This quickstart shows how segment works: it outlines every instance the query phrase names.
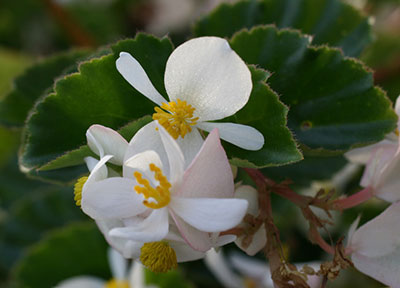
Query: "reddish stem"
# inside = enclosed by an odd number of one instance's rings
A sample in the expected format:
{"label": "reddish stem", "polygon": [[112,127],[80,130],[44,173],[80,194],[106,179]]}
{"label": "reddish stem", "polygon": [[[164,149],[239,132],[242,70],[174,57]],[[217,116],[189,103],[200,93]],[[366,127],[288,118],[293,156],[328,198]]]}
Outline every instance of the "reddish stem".
{"label": "reddish stem", "polygon": [[334,209],[339,210],[343,210],[351,208],[356,206],[374,197],[373,189],[370,187],[368,187],[346,198],[342,199],[335,200],[332,206]]}

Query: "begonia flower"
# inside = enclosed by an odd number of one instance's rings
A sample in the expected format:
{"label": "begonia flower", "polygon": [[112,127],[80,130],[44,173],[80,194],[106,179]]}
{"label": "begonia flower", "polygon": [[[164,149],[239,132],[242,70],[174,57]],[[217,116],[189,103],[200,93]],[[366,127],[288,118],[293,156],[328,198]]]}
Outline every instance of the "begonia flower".
{"label": "begonia flower", "polygon": [[[82,195],[82,208],[85,213],[97,220],[117,219],[124,222],[124,227],[112,229],[109,236],[126,238],[139,242],[153,242],[162,240],[168,235],[171,217],[185,240],[193,249],[200,251],[208,251],[214,244],[209,233],[225,231],[237,225],[243,217],[248,205],[247,201],[239,199],[232,199],[234,190],[232,173],[225,152],[221,146],[217,130],[212,130],[198,154],[186,170],[184,157],[177,143],[162,126],[152,122],[138,131],[129,144],[123,171],[124,177],[113,177],[98,181],[92,181],[89,185],[85,185]],[[154,142],[152,138],[145,137],[149,127],[153,127],[153,131],[159,135],[160,139]],[[145,150],[146,144],[155,150]]]}
{"label": "begonia flower", "polygon": [[385,211],[367,223],[356,229],[359,219],[354,222],[350,228],[346,252],[351,254],[351,259],[357,269],[363,273],[393,288],[400,288],[400,232],[400,201],[388,207]]}
{"label": "begonia flower", "polygon": [[[224,39],[216,37],[203,37],[190,40],[175,49],[167,61],[164,79],[165,88],[169,97],[169,102],[156,90],[139,62],[127,52],[121,52],[116,64],[117,69],[125,79],[137,90],[160,107],[156,107],[153,119],[158,120],[173,137],[178,140],[186,157],[194,156],[202,144],[202,138],[197,128],[210,132],[215,128],[219,129],[221,139],[248,150],[259,150],[264,145],[264,138],[262,134],[252,127],[233,123],[221,123],[207,122],[225,118],[234,114],[246,105],[249,99],[252,89],[252,83],[251,74],[247,66],[243,61],[230,47],[228,42]],[[180,141],[183,137],[186,141]]]}
{"label": "begonia flower", "polygon": [[[400,120],[399,120],[396,132],[388,134],[385,139],[375,144],[360,148],[354,149],[346,153],[345,156],[352,162],[366,165],[364,173],[360,183],[361,187],[371,188],[374,195],[388,202],[395,202],[400,200],[400,194],[399,190],[400,186],[400,142],[398,134],[400,126]],[[400,116],[400,97],[396,100],[395,110],[397,115]]]}

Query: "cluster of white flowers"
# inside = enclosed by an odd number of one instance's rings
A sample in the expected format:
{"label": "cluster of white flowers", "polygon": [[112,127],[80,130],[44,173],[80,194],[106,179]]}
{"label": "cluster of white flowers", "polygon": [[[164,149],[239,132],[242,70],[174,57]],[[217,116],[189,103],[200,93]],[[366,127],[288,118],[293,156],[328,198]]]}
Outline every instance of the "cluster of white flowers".
{"label": "cluster of white flowers", "polygon": [[[153,116],[154,121],[141,128],[128,143],[121,135],[109,128],[99,125],[92,125],[87,132],[88,147],[99,156],[99,160],[89,157],[85,159],[91,174],[79,180],[75,186],[75,199],[85,213],[94,219],[110,244],[126,258],[140,259],[143,264],[155,272],[165,272],[177,266],[177,262],[189,261],[202,258],[210,249],[224,245],[235,240],[237,236],[221,233],[240,224],[247,211],[249,204],[245,197],[235,197],[235,188],[232,170],[220,141],[220,137],[244,149],[259,150],[265,142],[262,134],[252,127],[231,123],[214,123],[209,121],[221,119],[234,114],[246,104],[252,91],[251,73],[246,65],[230,47],[226,40],[215,37],[204,37],[191,40],[181,45],[171,54],[166,65],[165,84],[170,102],[166,101],[156,90],[140,64],[130,54],[122,52],[116,64],[118,71],[138,91],[161,107],[156,107]],[[249,246],[253,255],[265,245],[265,229],[256,244]],[[204,139],[199,129],[209,132],[208,136]]]}
{"label": "cluster of white flowers", "polygon": [[[388,135],[383,141],[366,147],[355,149],[345,154],[352,162],[366,165],[360,185],[370,190],[372,195],[382,199],[392,204],[381,214],[357,229],[359,218],[354,222],[350,230],[348,240],[347,251],[351,254],[351,258],[357,269],[391,287],[396,288],[400,287],[400,269],[398,264],[400,259],[400,143],[399,133],[400,123],[399,118],[398,127],[395,132]],[[400,97],[396,100],[395,110],[398,116],[400,116]]]}

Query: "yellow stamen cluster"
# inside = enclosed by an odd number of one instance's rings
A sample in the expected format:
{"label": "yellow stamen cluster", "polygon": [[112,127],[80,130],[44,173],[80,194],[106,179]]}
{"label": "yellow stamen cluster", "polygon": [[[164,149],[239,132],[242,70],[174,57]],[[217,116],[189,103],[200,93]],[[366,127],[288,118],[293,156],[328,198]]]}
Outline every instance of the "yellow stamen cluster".
{"label": "yellow stamen cluster", "polygon": [[398,137],[400,135],[398,127],[395,131],[395,133]]}
{"label": "yellow stamen cluster", "polygon": [[130,288],[130,286],[128,282],[127,281],[123,281],[115,279],[112,279],[105,284],[105,288]]}
{"label": "yellow stamen cluster", "polygon": [[88,177],[85,176],[78,179],[74,186],[74,200],[76,201],[76,205],[79,206],[81,206],[82,192],[83,187],[86,182],[88,178]]}
{"label": "yellow stamen cluster", "polygon": [[152,202],[147,201],[149,200],[144,200],[143,203],[146,206],[153,209],[158,209],[164,207],[168,205],[170,201],[170,191],[171,185],[168,180],[163,174],[160,168],[155,165],[152,162],[149,166],[150,170],[155,173],[155,179],[160,183],[155,189],[151,186],[148,180],[143,178],[141,172],[134,172],[134,176],[139,184],[143,186],[136,185],[134,188],[137,193],[143,195],[145,199],[153,198],[158,203]]}
{"label": "yellow stamen cluster", "polygon": [[155,107],[156,113],[153,114],[153,119],[158,120],[161,125],[170,133],[170,135],[176,139],[180,136],[183,138],[188,133],[192,130],[191,126],[193,126],[197,124],[198,117],[193,117],[193,112],[196,110],[192,106],[185,101],[181,101],[180,99],[177,99],[177,102],[172,101],[168,103],[162,103],[161,108]]}
{"label": "yellow stamen cluster", "polygon": [[157,242],[152,242],[146,243],[142,246],[141,251],[140,260],[147,268],[156,273],[165,273],[172,269],[176,269],[178,265],[177,266],[177,261],[176,254],[173,248],[169,246],[168,242],[162,241]]}

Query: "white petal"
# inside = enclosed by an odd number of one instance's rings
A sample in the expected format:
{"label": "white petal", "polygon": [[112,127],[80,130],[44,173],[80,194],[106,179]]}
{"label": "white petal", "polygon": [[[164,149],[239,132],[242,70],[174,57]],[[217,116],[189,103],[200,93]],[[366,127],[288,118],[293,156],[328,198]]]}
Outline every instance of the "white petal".
{"label": "white petal", "polygon": [[228,244],[235,241],[237,238],[237,236],[233,235],[221,235],[223,236],[218,236],[216,240],[213,245],[214,248],[216,248],[227,245]]}
{"label": "white petal", "polygon": [[114,238],[109,236],[109,231],[114,228],[116,227],[120,227],[124,224],[121,220],[115,219],[107,219],[101,220],[99,219],[95,221],[99,229],[103,234],[107,241],[109,245],[124,255],[124,248],[126,244],[127,241],[124,239],[120,239]]}
{"label": "white petal", "polygon": [[233,175],[225,152],[221,145],[217,129],[215,129],[207,137],[200,151],[185,172],[183,181],[181,187],[176,195],[186,197],[191,197],[226,198],[233,197],[234,189]]}
{"label": "white petal", "polygon": [[144,267],[141,263],[134,261],[132,264],[132,266],[129,278],[130,287],[135,288],[144,288],[146,287],[145,282],[144,272],[145,273]]}
{"label": "white petal", "polygon": [[184,168],[185,164],[185,160],[182,152],[180,149],[178,144],[166,130],[157,122],[157,127],[158,127],[162,142],[163,142],[165,150],[167,154],[170,168],[169,180],[173,183],[180,183],[183,177]]}
{"label": "white petal", "polygon": [[193,227],[187,223],[180,217],[173,212],[175,211],[170,211],[170,213],[175,222],[178,229],[181,235],[184,239],[187,244],[193,249],[201,252],[205,252],[212,248],[213,244],[209,235],[209,233],[201,231]]}
{"label": "white petal", "polygon": [[86,134],[88,145],[92,151],[101,157],[101,158],[105,155],[114,155],[113,159],[110,160],[111,163],[118,165],[122,165],[124,158],[125,153],[128,146],[128,142],[117,132],[107,127],[99,125],[93,125],[87,130]]}
{"label": "white petal", "polygon": [[154,151],[144,151],[133,156],[124,162],[124,177],[131,178],[133,177],[134,172],[138,171],[145,177],[155,185],[159,183],[155,183],[154,174],[150,169],[150,164],[154,164],[163,171],[163,166],[160,158],[158,154]]}
{"label": "white petal", "polygon": [[175,242],[171,241],[173,242],[169,242],[169,244],[174,250],[176,254],[177,260],[177,262],[185,262],[197,260],[202,258],[206,255],[205,254],[204,252],[197,251],[193,249],[185,243]]}
{"label": "white petal", "polygon": [[391,158],[389,163],[384,167],[383,171],[380,175],[379,183],[375,187],[376,190],[375,195],[380,198],[386,201],[391,202],[396,202],[400,200],[400,189],[399,191],[400,185],[400,151],[396,151],[398,152]]}
{"label": "white petal", "polygon": [[220,138],[243,149],[255,151],[261,149],[264,144],[264,137],[259,131],[254,128],[250,126],[232,123],[222,123],[202,122],[197,125],[198,128],[206,131],[210,131],[218,127],[220,135]]}
{"label": "white petal", "polygon": [[106,283],[104,280],[94,277],[88,276],[77,276],[79,277],[74,277],[63,281],[54,287],[57,288],[104,288],[104,287]]}
{"label": "white petal", "polygon": [[360,214],[356,219],[351,225],[348,232],[347,238],[347,242],[346,247],[351,248],[352,239],[355,232],[359,224],[360,218]]}
{"label": "white petal", "polygon": [[234,267],[244,275],[252,279],[257,280],[266,284],[265,287],[273,287],[273,283],[271,278],[270,269],[269,265],[262,261],[257,259],[248,257],[242,254],[237,253],[233,253],[229,258]]}
{"label": "white petal", "polygon": [[362,226],[356,231],[354,232],[351,243],[351,248],[355,253],[369,257],[385,257],[396,251],[400,251],[400,201],[390,206],[381,214]]}
{"label": "white petal", "polygon": [[126,218],[137,215],[145,211],[147,207],[143,205],[143,196],[138,194],[134,191],[134,187],[137,183],[131,179],[116,177],[110,178],[97,182],[92,183],[88,186],[82,196],[82,208],[85,213],[94,219],[99,219]]}
{"label": "white petal", "polygon": [[191,164],[193,160],[200,150],[204,142],[204,140],[199,131],[196,127],[193,127],[192,131],[190,133],[186,134],[184,138],[180,137],[176,140],[179,145],[184,156],[185,162],[185,169]]}
{"label": "white petal", "polygon": [[249,246],[245,248],[242,244],[242,242],[244,237],[239,237],[235,242],[238,247],[244,251],[250,256],[253,256],[260,251],[265,247],[267,241],[266,234],[265,225],[263,224],[256,232],[253,236],[253,238]]}
{"label": "white petal", "polygon": [[203,37],[190,40],[176,48],[170,56],[167,62],[165,74],[165,86],[171,102],[180,99],[186,101],[196,109],[194,115],[199,118],[199,121],[216,120],[232,115],[242,108],[248,102],[252,88],[251,74],[247,66],[243,61],[230,47],[228,43],[225,39],[214,37]]}
{"label": "white petal", "polygon": [[396,100],[395,107],[395,111],[398,117],[399,117],[398,126],[399,128],[400,126],[399,122],[400,124],[400,95]]}
{"label": "white petal", "polygon": [[155,103],[159,105],[164,102],[168,102],[164,98],[155,88],[151,82],[143,68],[137,60],[128,53],[124,52],[121,52],[119,57],[116,62],[117,69],[127,82],[131,85],[138,91],[149,99]]}
{"label": "white petal", "polygon": [[108,155],[106,155],[100,159],[93,168],[84,186],[84,190],[85,192],[87,186],[91,185],[92,182],[96,182],[107,178],[108,174],[108,170],[105,164],[114,156]]}
{"label": "white petal", "polygon": [[170,204],[171,209],[186,222],[195,228],[207,232],[219,232],[227,230],[234,227],[241,222],[246,212],[248,204],[247,200],[237,199],[226,199],[204,198],[190,198],[172,197]]}
{"label": "white petal", "polygon": [[90,156],[86,157],[85,156],[84,160],[89,171],[91,172],[99,161],[99,160],[96,159]]}
{"label": "white petal", "polygon": [[247,214],[248,213],[254,216],[257,216],[259,212],[258,198],[258,194],[257,190],[253,187],[248,185],[241,185],[235,189],[235,198],[240,199],[244,199],[248,201],[249,205],[247,210]]}
{"label": "white petal", "polygon": [[125,280],[127,271],[127,260],[117,251],[109,247],[108,252],[108,257],[113,277],[114,278],[118,280]]}
{"label": "white petal", "polygon": [[[153,121],[140,129],[130,141],[126,153],[125,157],[125,161],[134,156],[145,151],[154,151],[159,155],[163,167],[163,171],[166,176],[169,175],[169,164],[168,159],[160,134],[156,129],[156,123],[157,122]],[[124,167],[123,173],[124,177],[132,177],[133,170],[128,167]]]}
{"label": "white petal", "polygon": [[163,239],[167,235],[169,222],[168,221],[168,212],[167,208],[163,208],[159,209],[154,209],[149,216],[145,218],[139,225],[116,228],[110,231],[110,236],[131,239],[129,240],[144,242],[150,242],[159,241]]}

